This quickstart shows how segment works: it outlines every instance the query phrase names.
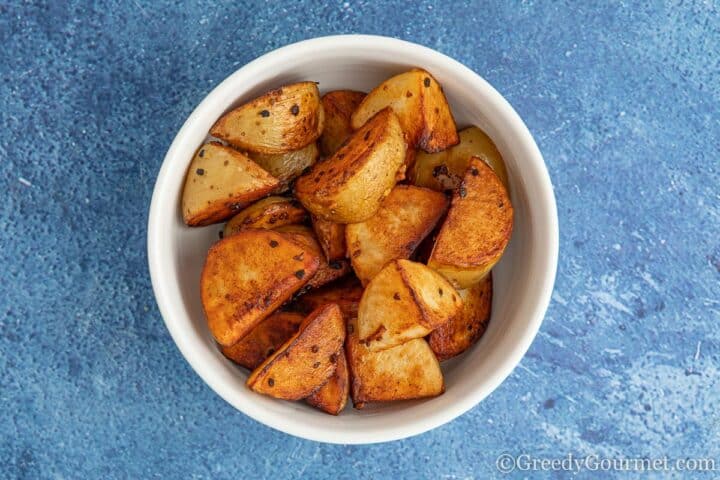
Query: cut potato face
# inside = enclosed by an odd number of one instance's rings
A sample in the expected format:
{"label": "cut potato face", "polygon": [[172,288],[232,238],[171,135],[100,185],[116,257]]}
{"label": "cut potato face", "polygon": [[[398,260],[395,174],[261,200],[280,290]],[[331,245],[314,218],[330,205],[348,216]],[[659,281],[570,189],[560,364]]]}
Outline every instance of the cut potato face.
{"label": "cut potato face", "polygon": [[351,90],[338,90],[329,92],[322,96],[322,103],[325,116],[325,122],[324,129],[320,138],[320,143],[322,154],[327,157],[333,154],[351,134],[353,130],[350,124],[350,120],[351,116],[365,96],[365,93]]}
{"label": "cut potato face", "polygon": [[233,345],[251,332],[259,323],[308,282],[316,272],[320,263],[318,255],[278,233],[270,230],[244,230],[215,244],[209,251],[201,277],[201,297],[209,328],[217,342],[224,346]]}
{"label": "cut potato face", "polygon": [[271,229],[286,225],[295,224],[300,224],[306,221],[308,214],[296,201],[286,197],[272,196],[261,200],[253,204],[240,212],[227,222],[224,229],[224,237],[228,237],[242,230],[250,228],[263,229]]}
{"label": "cut potato face", "polygon": [[312,142],[301,149],[279,154],[266,154],[249,152],[248,156],[265,170],[279,180],[280,186],[277,191],[284,191],[288,189],[290,183],[318,160],[319,154],[319,150],[315,142]]}
{"label": "cut potato face", "polygon": [[346,345],[346,350],[351,382],[351,394],[355,408],[361,409],[368,403],[415,399],[440,395],[444,390],[444,379],[437,359],[425,340],[421,338],[411,340],[393,348],[376,352],[370,351],[357,335],[356,318],[349,321]]}
{"label": "cut potato face", "polygon": [[403,165],[406,153],[406,147],[401,128],[396,116],[389,108],[380,112],[349,138],[348,143],[327,160],[315,164],[309,173],[298,178],[295,184],[295,194],[307,210],[324,220],[339,223],[351,223],[363,221],[374,215],[383,199],[390,191],[396,182],[399,171]]}
{"label": "cut potato face", "polygon": [[363,293],[363,288],[357,279],[353,277],[348,277],[332,284],[316,290],[311,291],[297,298],[293,305],[294,309],[307,314],[323,305],[333,303],[338,305],[341,309],[345,318],[353,318],[357,317],[359,303]]}
{"label": "cut potato face", "polygon": [[230,217],[252,202],[269,194],[280,184],[277,180],[240,152],[213,141],[200,147],[189,167],[186,177],[182,200],[182,212],[185,223],[191,226],[202,226],[220,222]]}
{"label": "cut potato face", "polygon": [[286,400],[298,400],[308,397],[325,384],[335,371],[345,337],[345,323],[338,305],[329,304],[324,306],[310,314],[301,325],[299,331],[251,373],[246,382],[247,386],[255,392]]}
{"label": "cut potato face", "polygon": [[458,289],[468,288],[480,281],[500,259],[510,239],[513,226],[513,208],[505,188],[499,178],[487,164],[477,157],[473,157],[461,185],[455,193],[446,219],[441,228],[427,265],[444,276]]}
{"label": "cut potato face", "polygon": [[409,176],[411,182],[416,185],[433,189],[438,191],[453,190],[459,186],[467,170],[471,157],[477,157],[481,159],[492,168],[507,190],[509,190],[507,172],[503,159],[495,145],[487,134],[477,127],[469,127],[459,132],[459,143],[453,147],[441,152],[432,154],[421,152],[417,154],[415,164]]}
{"label": "cut potato face", "polygon": [[492,275],[490,274],[479,283],[465,290],[458,291],[463,301],[463,307],[462,312],[454,317],[448,322],[434,330],[428,337],[428,343],[440,361],[446,360],[462,353],[479,340],[485,332],[491,316],[492,298]]}
{"label": "cut potato face", "polygon": [[428,189],[406,185],[397,185],[385,199],[374,216],[363,222],[347,225],[345,233],[348,250],[354,271],[364,286],[392,260],[409,258],[420,243],[432,230],[448,206],[448,201],[444,194]]}
{"label": "cut potato face", "polygon": [[345,407],[347,402],[349,391],[349,374],[344,350],[341,348],[338,353],[336,370],[323,386],[305,399],[307,403],[323,411],[332,415],[338,415]]}
{"label": "cut potato face", "polygon": [[462,310],[462,301],[456,290],[443,277],[424,265],[406,260],[394,260],[385,267],[367,286],[360,301],[358,313],[358,338],[372,351],[384,350],[401,344],[416,338],[422,338],[457,315]]}
{"label": "cut potato face", "polygon": [[229,112],[219,119],[209,133],[241,149],[261,153],[277,154],[298,150],[317,140],[323,130],[324,116],[316,82],[300,82],[273,90]]}
{"label": "cut potato face", "polygon": [[354,129],[359,129],[378,112],[388,107],[392,109],[398,117],[408,144],[428,152],[438,152],[458,143],[458,139],[455,122],[441,87],[431,74],[424,70],[414,69],[390,78],[371,91],[364,99],[352,116],[351,124]]}
{"label": "cut potato face", "polygon": [[251,370],[260,365],[266,358],[272,354],[291,337],[295,334],[305,317],[301,314],[292,312],[275,312],[260,323],[246,336],[234,345],[222,348],[222,353],[233,362]]}
{"label": "cut potato face", "polygon": [[312,224],[319,243],[326,257],[330,261],[344,259],[346,252],[345,229],[345,225],[327,221],[321,219],[316,216],[312,216]]}

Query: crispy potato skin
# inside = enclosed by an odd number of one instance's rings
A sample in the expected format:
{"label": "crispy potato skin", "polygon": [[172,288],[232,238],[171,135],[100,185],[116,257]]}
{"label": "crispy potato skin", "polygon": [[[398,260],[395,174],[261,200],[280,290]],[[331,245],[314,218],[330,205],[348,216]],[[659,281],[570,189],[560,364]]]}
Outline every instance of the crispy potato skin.
{"label": "crispy potato skin", "polygon": [[322,104],[325,115],[325,122],[324,129],[320,138],[320,145],[322,154],[326,157],[331,156],[353,132],[350,122],[351,115],[363,100],[365,93],[351,90],[338,90],[331,91],[322,96]]}
{"label": "crispy potato skin", "polygon": [[462,353],[479,340],[485,332],[491,317],[492,299],[492,274],[488,274],[481,282],[465,290],[458,290],[459,294],[463,300],[463,310],[448,322],[431,332],[427,339],[431,348],[441,362]]}
{"label": "crispy potato skin", "polygon": [[427,265],[446,277],[458,289],[468,288],[481,280],[500,259],[511,237],[513,225],[513,209],[506,190],[498,177],[487,164],[477,157],[472,157],[462,184],[455,193],[446,219],[441,228]]}
{"label": "crispy potato skin", "polygon": [[394,260],[379,272],[368,285],[363,294],[358,308],[358,338],[372,351],[376,351],[388,349],[413,339],[423,337],[447,322],[462,310],[462,301],[456,290],[441,276],[424,265],[406,260]]}
{"label": "crispy potato skin", "polygon": [[306,221],[308,217],[307,212],[293,200],[287,197],[273,196],[261,200],[255,203],[240,212],[227,222],[224,229],[224,237],[230,236],[242,230],[250,228],[261,229],[271,229],[286,225],[296,224],[300,224]]}
{"label": "crispy potato skin", "polygon": [[306,314],[326,304],[333,303],[337,304],[341,309],[345,318],[353,318],[357,317],[359,303],[363,293],[363,287],[355,277],[348,277],[346,278],[307,293],[296,299],[292,306],[293,309]]}
{"label": "crispy potato skin", "polygon": [[326,161],[316,163],[309,173],[298,178],[295,184],[295,194],[307,210],[325,220],[337,223],[351,223],[363,221],[374,215],[383,199],[390,191],[397,180],[398,171],[402,168],[406,152],[406,147],[400,125],[395,115],[389,108],[380,112],[349,138],[348,142]]}
{"label": "crispy potato skin", "polygon": [[255,392],[286,400],[299,400],[307,397],[323,386],[335,371],[345,338],[345,325],[341,311],[337,305],[330,304],[322,307],[310,314],[301,325],[299,331],[251,373],[246,382],[247,386]]}
{"label": "crispy potato skin", "polygon": [[307,403],[331,415],[337,415],[345,408],[349,393],[349,374],[344,350],[341,348],[338,354],[338,360],[336,369],[333,375],[329,378],[325,384],[305,399]]}
{"label": "crispy potato skin", "polygon": [[193,159],[186,175],[181,207],[185,224],[192,226],[202,226],[220,222],[232,216],[249,203],[270,193],[279,186],[279,181],[263,170],[240,152],[216,142],[211,142],[200,147]]}
{"label": "crispy potato skin", "polygon": [[278,179],[281,185],[275,192],[286,191],[292,181],[303,173],[308,168],[315,164],[319,157],[319,151],[316,142],[312,142],[301,149],[279,154],[266,154],[249,152],[248,156],[265,170]]}
{"label": "crispy potato skin", "polygon": [[324,116],[317,84],[313,82],[300,82],[273,90],[223,115],[211,129],[210,134],[241,149],[261,153],[271,154],[284,153],[301,149],[318,138],[323,130]]}
{"label": "crispy potato skin", "polygon": [[455,122],[441,87],[430,73],[421,69],[413,69],[388,79],[369,93],[351,116],[351,126],[355,129],[360,129],[374,114],[389,106],[398,116],[408,144],[428,152],[438,152],[458,143],[458,139]]}
{"label": "crispy potato skin", "polygon": [[327,221],[313,215],[312,218],[312,224],[319,243],[328,261],[344,259],[346,252],[345,229],[345,225]]}
{"label": "crispy potato skin", "polygon": [[444,379],[437,359],[425,340],[421,338],[411,340],[393,348],[377,352],[370,351],[365,344],[360,341],[357,335],[357,319],[351,319],[348,324],[348,331],[345,345],[350,376],[351,394],[355,409],[362,409],[367,403],[405,400],[436,396],[444,393]]}
{"label": "crispy potato skin", "polygon": [[218,242],[212,246],[207,256],[201,278],[201,297],[209,328],[218,343],[224,346],[233,345],[253,330],[259,323],[308,282],[318,269],[320,260],[318,256],[274,231],[266,230],[246,230]]}
{"label": "crispy potato skin", "polygon": [[408,185],[397,185],[385,199],[374,216],[366,221],[347,225],[345,233],[349,256],[354,270],[364,286],[388,263],[394,259],[408,259],[420,243],[432,230],[447,208],[448,201],[444,194],[427,189]]}
{"label": "crispy potato skin", "polygon": [[260,323],[246,336],[234,345],[222,348],[222,353],[233,362],[251,370],[260,365],[267,357],[273,353],[291,337],[295,334],[305,317],[301,314],[292,312],[275,312]]}

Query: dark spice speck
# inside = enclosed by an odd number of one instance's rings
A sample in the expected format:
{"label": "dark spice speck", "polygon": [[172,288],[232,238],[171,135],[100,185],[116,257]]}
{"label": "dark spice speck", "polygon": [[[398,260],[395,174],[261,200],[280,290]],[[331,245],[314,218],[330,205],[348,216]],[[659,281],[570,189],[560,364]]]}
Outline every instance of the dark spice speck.
{"label": "dark spice speck", "polygon": [[313,345],[311,348],[312,353],[317,353],[319,351],[319,347],[317,345]]}
{"label": "dark spice speck", "polygon": [[273,387],[275,382],[273,378],[269,378],[268,381],[268,385],[271,387]]}
{"label": "dark spice speck", "polygon": [[471,170],[471,174],[474,176],[478,176],[479,174],[478,168],[474,167]]}
{"label": "dark spice speck", "polygon": [[429,87],[431,83],[430,79],[428,78],[430,77],[425,77],[424,81],[424,85],[425,87]]}
{"label": "dark spice speck", "polygon": [[201,149],[198,154],[199,157],[203,157],[204,155],[204,149]]}
{"label": "dark spice speck", "polygon": [[267,110],[263,110],[259,112],[260,115],[265,118],[270,116],[270,112]]}
{"label": "dark spice speck", "polygon": [[272,239],[269,243],[269,245],[272,247],[270,248],[275,248],[280,244],[277,241],[273,240]]}
{"label": "dark spice speck", "polygon": [[395,293],[393,296],[394,299],[398,301],[402,298],[400,296],[399,293]]}
{"label": "dark spice speck", "polygon": [[301,279],[303,278],[305,274],[304,269],[303,271],[302,269],[295,272],[295,276],[299,279]]}
{"label": "dark spice speck", "polygon": [[320,362],[316,362],[313,364],[313,368],[318,368],[320,366]]}
{"label": "dark spice speck", "polygon": [[292,114],[292,115],[297,116],[299,113],[299,108],[297,104],[294,104],[291,108],[290,110]]}
{"label": "dark spice speck", "polygon": [[196,174],[201,176],[204,175],[205,171],[203,170],[205,169],[199,168],[196,170]]}

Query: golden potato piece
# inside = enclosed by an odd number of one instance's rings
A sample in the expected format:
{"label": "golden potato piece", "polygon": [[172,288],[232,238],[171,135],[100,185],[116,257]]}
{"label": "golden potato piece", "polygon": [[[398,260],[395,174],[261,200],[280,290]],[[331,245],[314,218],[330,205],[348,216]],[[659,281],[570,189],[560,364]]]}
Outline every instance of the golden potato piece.
{"label": "golden potato piece", "polygon": [[419,244],[432,230],[448,206],[448,201],[444,194],[428,189],[407,185],[397,185],[385,199],[374,216],[363,222],[347,225],[345,234],[349,254],[354,271],[364,286],[386,265],[392,260],[409,258]]}
{"label": "golden potato piece", "polygon": [[344,351],[342,347],[338,353],[336,370],[323,386],[305,399],[307,403],[323,411],[332,415],[337,415],[345,408],[349,393],[349,375]]}
{"label": "golden potato piece", "polygon": [[365,344],[360,341],[357,335],[356,318],[349,322],[346,343],[346,351],[351,383],[351,394],[355,408],[362,409],[367,403],[414,399],[441,395],[444,391],[444,379],[437,359],[425,340],[418,338],[386,350],[375,352],[369,350]]}
{"label": "golden potato piece", "polygon": [[278,179],[281,184],[277,191],[284,191],[288,189],[290,183],[316,162],[319,156],[319,150],[315,142],[312,142],[301,149],[279,154],[266,154],[249,152],[248,156],[265,170]]}
{"label": "golden potato piece", "polygon": [[272,192],[279,185],[279,181],[238,151],[215,142],[202,145],[190,165],[186,176],[182,199],[182,212],[185,223],[191,226],[202,226],[220,222],[230,217],[248,204]]}
{"label": "golden potato piece", "polygon": [[438,152],[458,143],[458,139],[455,122],[441,87],[431,74],[421,69],[413,69],[390,78],[382,83],[368,94],[351,117],[351,126],[357,130],[378,112],[387,107],[391,107],[398,117],[408,144],[428,152]]}
{"label": "golden potato piece", "polygon": [[301,325],[299,331],[251,373],[246,382],[247,386],[255,392],[286,400],[299,400],[307,397],[325,384],[335,371],[345,337],[345,323],[338,305],[330,304],[322,307],[310,314]]}
{"label": "golden potato piece", "polygon": [[297,298],[292,306],[295,309],[303,313],[308,313],[326,304],[333,303],[338,305],[346,318],[357,318],[359,303],[363,293],[363,287],[355,277],[349,277],[309,292]]}
{"label": "golden potato piece", "polygon": [[487,164],[477,157],[473,157],[461,185],[454,195],[449,211],[440,231],[428,262],[429,266],[443,275],[458,289],[468,288],[480,281],[500,259],[510,239],[513,226],[513,208],[505,188],[499,178]]}
{"label": "golden potato piece", "polygon": [[294,200],[286,197],[277,196],[273,196],[262,199],[241,211],[226,223],[223,236],[227,237],[240,231],[249,228],[264,229],[271,229],[286,225],[296,224],[300,224],[306,221],[308,216],[307,212]]}
{"label": "golden potato piece", "polygon": [[336,90],[324,94],[321,99],[325,116],[325,122],[324,129],[320,138],[320,145],[322,153],[326,157],[333,154],[351,134],[353,130],[350,124],[350,118],[352,114],[361,102],[365,96],[365,93],[351,90]]}
{"label": "golden potato piece", "polygon": [[428,344],[441,362],[458,355],[466,350],[480,339],[485,332],[491,316],[492,298],[492,275],[488,274],[481,282],[467,289],[457,291],[463,301],[463,311],[448,322],[434,330],[428,337]]}
{"label": "golden potato piece", "polygon": [[507,171],[502,157],[495,145],[488,135],[477,127],[472,126],[459,132],[459,143],[453,147],[441,152],[430,154],[418,151],[414,167],[410,170],[409,179],[413,184],[433,189],[438,191],[453,190],[459,186],[468,167],[470,158],[474,156],[480,158],[492,168],[507,190],[509,190]]}
{"label": "golden potato piece", "polygon": [[456,290],[443,277],[424,265],[406,260],[394,260],[375,276],[363,293],[358,309],[358,338],[367,345],[371,351],[385,350],[413,339],[423,337],[447,322],[462,310],[462,301]]}
{"label": "golden potato piece", "polygon": [[316,272],[310,279],[307,284],[307,289],[316,288],[331,282],[349,273],[351,269],[349,262],[345,259],[328,262],[323,253],[311,229],[303,225],[287,225],[276,229],[276,230],[300,245],[315,256],[319,258],[319,266]]}
{"label": "golden potato piece", "polygon": [[214,244],[208,253],[201,277],[201,297],[209,328],[218,343],[224,346],[233,345],[253,330],[259,323],[308,282],[317,271],[320,261],[317,255],[280,234],[270,230],[244,230]]}
{"label": "golden potato piece", "polygon": [[323,220],[313,215],[312,218],[312,224],[319,243],[326,257],[330,261],[344,259],[346,254],[345,225]]}
{"label": "golden potato piece", "polygon": [[260,323],[247,335],[234,345],[222,348],[222,352],[227,358],[240,365],[251,370],[256,368],[270,355],[295,334],[305,317],[300,313],[276,311]]}
{"label": "golden potato piece", "polygon": [[269,154],[284,153],[300,149],[317,140],[323,129],[324,115],[316,82],[300,82],[273,90],[227,113],[217,121],[210,131],[211,135],[223,140],[240,149]]}
{"label": "golden potato piece", "polygon": [[403,164],[406,152],[406,147],[400,125],[394,113],[387,109],[380,112],[350,137],[348,143],[327,160],[315,164],[309,173],[298,178],[295,184],[295,194],[307,210],[324,220],[340,223],[351,223],[363,221],[375,214],[382,200],[394,186],[398,172]]}

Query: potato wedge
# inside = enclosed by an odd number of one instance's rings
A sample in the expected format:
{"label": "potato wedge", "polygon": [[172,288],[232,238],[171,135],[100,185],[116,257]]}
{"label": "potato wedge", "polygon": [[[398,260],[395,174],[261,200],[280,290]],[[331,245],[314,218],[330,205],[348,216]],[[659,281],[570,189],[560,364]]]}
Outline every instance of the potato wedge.
{"label": "potato wedge", "polygon": [[269,230],[245,230],[218,242],[210,248],[201,276],[201,297],[209,328],[218,343],[224,346],[233,345],[253,330],[259,323],[308,282],[316,272],[321,261],[318,255],[276,232]]}
{"label": "potato wedge", "polygon": [[350,373],[351,391],[354,407],[358,409],[364,408],[367,403],[414,399],[437,396],[444,392],[444,379],[437,359],[425,340],[418,338],[386,350],[375,352],[369,350],[366,345],[358,339],[356,319],[351,319],[348,325],[346,344],[347,361]]}
{"label": "potato wedge", "polygon": [[210,130],[211,135],[241,149],[260,153],[275,154],[298,150],[317,140],[323,129],[324,115],[316,82],[300,82],[273,90],[223,115]]}
{"label": "potato wedge", "polygon": [[323,411],[332,415],[337,415],[345,408],[349,393],[349,374],[344,350],[341,348],[337,357],[337,365],[334,374],[329,378],[325,384],[305,399],[307,403]]}
{"label": "potato wedge", "polygon": [[327,157],[331,156],[351,134],[353,130],[350,124],[350,118],[352,114],[361,102],[365,96],[365,93],[351,90],[336,90],[324,94],[321,99],[325,116],[325,122],[324,129],[320,138],[320,146],[323,155]]}
{"label": "potato wedge", "polygon": [[511,237],[513,225],[513,208],[505,188],[499,178],[487,164],[479,158],[473,157],[465,174],[464,179],[454,196],[446,218],[441,228],[427,265],[445,276],[456,288],[463,289],[468,288],[480,281],[500,259]]}
{"label": "potato wedge", "polygon": [[406,185],[397,185],[383,201],[375,215],[366,221],[347,225],[345,233],[348,251],[354,271],[364,286],[392,260],[409,258],[417,246],[432,230],[445,211],[449,203],[444,194],[429,189]]}
{"label": "potato wedge", "polygon": [[406,152],[406,147],[400,125],[395,115],[389,108],[380,112],[350,137],[348,143],[327,160],[315,164],[309,173],[298,178],[295,184],[295,194],[306,209],[324,220],[340,223],[351,223],[363,221],[375,214],[382,200],[390,191],[397,180],[397,176],[403,164]]}
{"label": "potato wedge", "polygon": [[491,316],[492,298],[492,275],[488,274],[481,282],[467,289],[457,291],[463,301],[463,311],[448,322],[430,333],[427,340],[430,346],[440,361],[446,360],[462,353],[479,340],[485,332]]}
{"label": "potato wedge", "polygon": [[459,132],[459,143],[451,148],[441,152],[430,154],[423,152],[418,152],[414,167],[409,170],[409,179],[413,184],[433,189],[438,191],[453,190],[459,186],[468,167],[470,160],[473,156],[480,158],[492,168],[505,187],[509,192],[509,186],[506,168],[502,157],[495,145],[488,135],[477,127],[472,126]]}
{"label": "potato wedge", "polygon": [[240,152],[216,142],[211,142],[200,147],[191,163],[186,176],[182,199],[182,211],[185,224],[192,226],[202,226],[220,222],[230,217],[250,203],[265,196],[278,187],[279,181],[261,168]]}
{"label": "potato wedge", "polygon": [[250,228],[263,229],[271,229],[286,225],[296,224],[300,224],[306,221],[308,216],[307,212],[294,200],[286,197],[276,196],[272,196],[263,199],[253,204],[240,212],[227,222],[225,226],[223,236],[228,237],[242,230]]}
{"label": "potato wedge", "polygon": [[330,261],[344,259],[346,254],[345,225],[324,220],[313,215],[312,218],[312,224],[319,243],[326,257]]}
{"label": "potato wedge", "polygon": [[265,170],[278,179],[281,185],[276,192],[284,191],[288,189],[291,182],[298,177],[308,168],[315,164],[319,156],[319,150],[315,142],[312,142],[301,149],[279,154],[266,154],[249,152],[248,156]]}
{"label": "potato wedge", "polygon": [[292,305],[293,309],[306,314],[326,304],[333,303],[337,304],[341,309],[345,318],[352,318],[357,317],[359,303],[363,293],[363,288],[359,282],[355,277],[348,277],[346,278],[307,293],[298,297]]}
{"label": "potato wedge", "polygon": [[247,380],[246,385],[255,392],[286,400],[299,400],[307,397],[325,384],[335,371],[345,338],[345,323],[338,305],[330,304],[322,307],[310,314],[301,325],[299,331],[251,373]]}
{"label": "potato wedge", "polygon": [[312,231],[309,227],[302,225],[288,225],[275,229],[320,259],[318,268],[314,275],[310,278],[307,284],[307,289],[317,288],[333,281],[347,274],[352,270],[349,261],[345,259],[335,260],[328,262],[323,253]]}
{"label": "potato wedge", "polygon": [[455,122],[444,94],[439,84],[429,72],[419,69],[413,69],[386,80],[368,94],[351,117],[351,127],[358,129],[377,113],[385,108],[390,107],[397,114],[408,144],[428,152],[438,152],[458,143],[458,139]]}
{"label": "potato wedge", "polygon": [[251,370],[255,369],[260,364],[296,333],[305,316],[299,313],[291,312],[280,312],[276,311],[259,324],[247,335],[234,345],[222,348],[222,353],[233,362]]}
{"label": "potato wedge", "polygon": [[372,351],[384,350],[401,344],[413,339],[425,336],[457,315],[462,310],[462,301],[456,290],[443,277],[424,265],[406,260],[394,260],[375,276],[363,293],[358,309],[358,338]]}

